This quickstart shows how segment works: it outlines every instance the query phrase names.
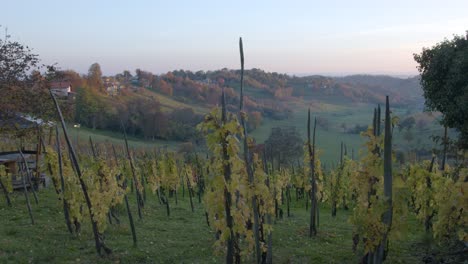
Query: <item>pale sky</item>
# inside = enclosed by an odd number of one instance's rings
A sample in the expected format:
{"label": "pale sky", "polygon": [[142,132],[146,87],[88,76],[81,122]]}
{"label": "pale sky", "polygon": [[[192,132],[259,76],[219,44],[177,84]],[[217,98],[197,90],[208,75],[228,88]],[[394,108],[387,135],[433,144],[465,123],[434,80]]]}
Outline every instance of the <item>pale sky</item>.
{"label": "pale sky", "polygon": [[114,74],[127,69],[133,71],[138,68],[160,74],[174,69],[203,70],[213,70],[223,68],[239,69],[238,38],[243,37],[247,68],[259,68],[269,71],[296,74],[319,74],[338,75],[359,73],[382,74],[418,74],[412,54],[454,35],[464,35],[468,27],[468,1],[399,0],[307,1],[229,1],[225,0],[209,1],[198,0],[190,1],[125,1],[83,0],[77,1],[55,0],[0,0],[0,24],[3,30],[6,26],[12,39],[32,47],[45,64],[57,63],[61,69],[73,69],[84,74],[92,63],[99,62],[104,74]]}

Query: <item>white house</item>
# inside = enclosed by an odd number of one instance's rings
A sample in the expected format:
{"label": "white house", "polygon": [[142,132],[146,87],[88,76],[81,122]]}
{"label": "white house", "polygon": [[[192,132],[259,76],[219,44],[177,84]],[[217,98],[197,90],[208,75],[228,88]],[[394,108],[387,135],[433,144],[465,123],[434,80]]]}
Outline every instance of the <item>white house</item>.
{"label": "white house", "polygon": [[54,95],[58,97],[68,97],[68,96],[71,92],[71,83],[68,81],[53,81],[55,82],[51,82],[51,90]]}

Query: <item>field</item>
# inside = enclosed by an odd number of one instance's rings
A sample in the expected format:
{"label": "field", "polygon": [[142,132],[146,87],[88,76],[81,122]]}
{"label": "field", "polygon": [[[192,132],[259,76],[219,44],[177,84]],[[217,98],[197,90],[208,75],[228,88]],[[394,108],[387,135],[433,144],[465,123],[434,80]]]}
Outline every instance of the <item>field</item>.
{"label": "field", "polygon": [[[339,159],[340,149],[340,145],[342,141],[347,145],[349,151],[354,151],[355,157],[357,157],[364,144],[363,138],[358,134],[352,134],[344,133],[341,126],[344,122],[349,129],[357,124],[362,125],[370,125],[372,121],[372,112],[376,105],[364,103],[349,103],[342,101],[315,102],[308,99],[296,101],[290,103],[293,113],[291,118],[280,120],[274,120],[269,118],[265,118],[260,126],[250,133],[257,143],[263,143],[268,137],[273,127],[295,126],[301,134],[305,142],[306,135],[307,110],[310,105],[312,118],[323,118],[329,121],[329,128],[326,130],[318,125],[317,132],[317,147],[322,150],[321,159],[325,164],[330,164],[336,163]],[[411,143],[404,140],[402,132],[395,128],[393,142],[395,149],[400,150],[407,151],[414,148],[431,150],[439,147],[429,138],[433,135],[443,136],[443,129],[435,120],[422,130],[412,129],[415,138]],[[73,141],[88,142],[90,135],[95,142],[110,142],[116,144],[123,144],[123,136],[121,131],[113,131],[93,130],[85,127],[77,128],[69,125],[71,136]],[[175,151],[182,142],[165,140],[154,140],[150,141],[135,137],[129,136],[129,145],[136,148],[145,148],[166,147]],[[401,118],[407,115],[408,108],[392,108],[393,113]],[[167,103],[172,105],[172,101],[177,102],[165,96],[158,94],[163,105]],[[200,114],[207,114],[209,110],[202,107],[195,107],[195,111]],[[193,105],[187,105],[183,103],[179,103],[172,106],[175,107],[193,107]],[[456,136],[452,131],[449,135]],[[419,115],[423,113],[419,112],[414,115]]]}
{"label": "field", "polygon": [[[61,204],[51,186],[39,192],[39,205],[32,204],[33,215],[36,219],[36,225],[32,226],[30,223],[23,194],[19,191],[13,194],[13,208],[7,208],[2,195],[0,202],[0,263],[173,263],[223,263],[223,256],[215,256],[212,246],[215,240],[215,234],[205,221],[203,205],[195,201],[195,212],[191,213],[187,195],[183,198],[180,190],[177,205],[171,200],[171,216],[167,218],[164,205],[160,205],[155,195],[148,194],[142,221],[136,220],[138,247],[133,247],[130,230],[124,208],[119,208],[118,213],[121,223],[110,225],[105,235],[108,246],[114,250],[113,254],[107,258],[99,258],[95,251],[89,220],[83,223],[81,236],[76,237],[68,234],[63,216]],[[358,258],[352,251],[351,226],[347,220],[350,212],[339,209],[336,219],[331,217],[329,206],[321,205],[318,237],[308,238],[308,224],[309,212],[305,210],[304,199],[296,202],[293,194],[291,217],[287,217],[285,212],[284,218],[276,221],[273,232],[273,259],[275,263],[358,263]],[[391,243],[388,263],[418,263],[425,254],[424,233],[421,227],[414,219],[410,219],[406,234],[397,242]],[[137,208],[133,207],[134,217]],[[130,205],[135,206],[132,199]]]}
{"label": "field", "polygon": [[[77,141],[80,145],[84,144],[88,144],[90,136],[92,138],[93,142],[110,143],[117,145],[123,145],[124,143],[123,133],[120,131],[115,131],[93,130],[89,128],[84,127],[76,128],[69,125],[68,128],[72,142],[76,145]],[[131,147],[138,148],[147,148],[166,147],[173,150],[177,147],[180,142],[164,140],[155,140],[153,141],[143,140],[139,138],[128,136],[128,142]]]}
{"label": "field", "polygon": [[[329,129],[326,130],[318,126],[317,129],[317,147],[322,150],[321,159],[325,164],[337,163],[339,159],[341,141],[347,145],[349,152],[353,149],[356,157],[358,157],[359,151],[363,148],[364,140],[359,134],[352,134],[344,133],[341,124],[345,123],[348,128],[350,128],[357,124],[362,125],[371,125],[372,121],[373,109],[377,106],[370,104],[352,104],[341,102],[332,102],[328,103],[322,103],[317,107],[311,107],[311,117],[323,118],[329,121]],[[255,130],[250,134],[259,142],[264,142],[268,137],[273,127],[296,126],[304,139],[306,139],[307,111],[310,101],[303,101],[295,104],[294,110],[292,118],[281,120],[277,120],[265,119],[261,126]],[[443,135],[443,127],[436,122],[432,122],[425,129],[420,131],[415,128],[412,131],[416,139],[409,143],[403,139],[403,134],[395,127],[393,137],[393,144],[396,150],[400,150],[407,151],[413,148],[422,148],[430,150],[437,147],[431,139],[430,135]],[[392,112],[396,115],[402,118],[406,115],[407,108],[392,108]]]}

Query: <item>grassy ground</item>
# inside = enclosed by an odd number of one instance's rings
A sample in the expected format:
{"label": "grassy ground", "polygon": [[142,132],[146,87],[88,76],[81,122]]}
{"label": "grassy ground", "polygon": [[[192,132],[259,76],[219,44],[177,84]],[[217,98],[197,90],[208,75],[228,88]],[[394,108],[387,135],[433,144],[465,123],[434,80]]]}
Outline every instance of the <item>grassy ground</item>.
{"label": "grassy ground", "polygon": [[[339,159],[341,141],[347,145],[348,151],[354,150],[355,157],[358,157],[359,150],[363,148],[365,141],[359,134],[352,134],[344,133],[341,124],[346,124],[347,128],[353,127],[357,124],[362,125],[371,125],[373,116],[373,109],[377,106],[370,104],[351,104],[343,102],[323,103],[314,104],[311,108],[311,117],[323,118],[329,121],[329,128],[325,130],[323,127],[317,127],[317,147],[322,150],[321,159],[323,163],[328,164],[336,163]],[[273,127],[295,126],[305,140],[307,128],[307,109],[310,105],[310,101],[296,102],[292,118],[277,120],[265,119],[260,127],[255,130],[250,134],[260,143],[264,142],[270,134]],[[414,139],[409,142],[405,140],[403,136],[404,132],[399,132],[396,127],[393,134],[393,142],[394,150],[401,150],[406,151],[412,148],[424,148],[429,150],[433,148],[440,148],[440,146],[436,146],[430,137],[433,135],[443,136],[444,128],[436,123],[432,123],[422,130],[412,129]],[[393,114],[402,118],[405,114],[407,110],[403,108],[391,108]],[[451,138],[456,136],[451,132]]]}
{"label": "grassy ground", "polygon": [[[39,191],[39,205],[32,204],[36,224],[31,226],[22,192],[13,193],[13,208],[7,207],[2,195],[0,199],[0,263],[157,263],[223,263],[223,256],[214,255],[212,246],[215,240],[215,233],[206,224],[204,214],[203,205],[195,201],[195,212],[191,213],[187,195],[183,199],[180,191],[178,205],[171,199],[171,215],[167,218],[165,207],[159,204],[155,196],[149,193],[144,211],[143,220],[136,220],[136,227],[138,239],[138,247],[133,247],[130,230],[125,212],[122,207],[117,210],[122,224],[111,224],[105,234],[107,245],[115,251],[110,257],[101,258],[96,255],[89,221],[84,222],[81,235],[77,237],[70,235],[67,231],[64,221],[61,204],[52,188]],[[309,212],[305,211],[303,199],[292,203],[291,216],[276,220],[273,233],[273,257],[275,263],[357,263],[359,259],[352,251],[351,226],[348,222],[349,211],[339,210],[336,218],[331,218],[329,206],[322,206],[318,236],[314,238],[308,238],[308,226]],[[424,252],[422,244],[423,232],[420,225],[410,219],[408,231],[399,242],[391,242],[388,263],[419,263]],[[130,199],[135,220],[137,216],[134,199]]]}
{"label": "grassy ground", "polygon": [[[111,143],[117,145],[122,145],[125,143],[123,134],[121,131],[117,131],[93,130],[89,128],[84,127],[76,128],[69,125],[68,130],[70,138],[75,145],[78,140],[78,144],[88,144],[90,136],[94,142],[106,142]],[[159,140],[159,139],[150,141],[130,136],[128,136],[128,142],[130,147],[141,148],[147,148],[164,147],[166,146],[170,149],[174,150],[181,142],[172,141],[168,140]]]}
{"label": "grassy ground", "polygon": [[208,113],[209,109],[201,105],[199,105],[192,103],[186,103],[179,101],[181,100],[176,100],[171,97],[165,95],[154,91],[144,90],[141,93],[147,96],[153,97],[159,101],[161,105],[161,109],[164,111],[172,111],[176,109],[188,108],[192,108],[196,114],[203,114]]}

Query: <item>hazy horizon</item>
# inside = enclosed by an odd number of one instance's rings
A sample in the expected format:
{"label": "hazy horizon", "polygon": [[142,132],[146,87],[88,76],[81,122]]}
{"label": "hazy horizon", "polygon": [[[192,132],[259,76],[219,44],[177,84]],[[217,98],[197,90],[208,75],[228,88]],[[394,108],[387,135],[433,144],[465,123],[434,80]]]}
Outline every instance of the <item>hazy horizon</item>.
{"label": "hazy horizon", "polygon": [[446,1],[442,7],[439,1],[394,1],[384,4],[371,1],[314,3],[307,1],[280,2],[268,1],[222,3],[214,1],[193,2],[185,1],[172,2],[142,1],[130,5],[122,1],[94,1],[66,2],[50,1],[9,1],[3,4],[5,12],[0,20],[1,29],[7,28],[13,40],[29,46],[47,64],[57,63],[60,69],[72,69],[84,74],[92,63],[99,62],[105,75],[112,75],[127,70],[133,71],[138,68],[158,74],[180,69],[195,71],[200,70],[206,71],[226,68],[239,69],[238,38],[243,37],[247,68],[258,68],[271,72],[277,72],[300,76],[315,74],[333,76],[341,76],[355,74],[382,74],[394,76],[417,76],[416,64],[411,54],[421,52],[423,47],[431,47],[442,39],[464,34],[468,26],[468,1]]}

